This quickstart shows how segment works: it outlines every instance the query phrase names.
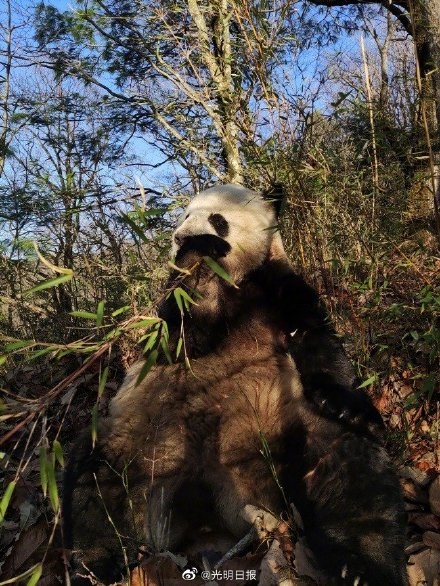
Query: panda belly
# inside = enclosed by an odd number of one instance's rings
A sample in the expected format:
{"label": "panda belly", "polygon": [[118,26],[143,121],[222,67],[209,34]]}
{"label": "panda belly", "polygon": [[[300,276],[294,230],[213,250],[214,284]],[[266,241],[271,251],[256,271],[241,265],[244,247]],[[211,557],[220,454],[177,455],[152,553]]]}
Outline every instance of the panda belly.
{"label": "panda belly", "polygon": [[282,434],[286,426],[293,423],[298,418],[298,403],[301,399],[302,389],[299,376],[293,363],[288,356],[278,356],[274,353],[270,358],[264,352],[262,360],[256,357],[251,361],[238,367],[226,357],[222,362],[226,367],[225,372],[219,372],[218,368],[210,370],[209,361],[197,360],[192,363],[192,373],[185,378],[185,405],[182,413],[189,443],[203,456],[203,462],[216,461],[222,466],[229,467],[255,456],[261,457],[262,438],[269,442]]}
{"label": "panda belly", "polygon": [[[140,385],[132,387],[142,365],[135,366],[128,375],[129,393],[122,387],[113,401],[111,410],[112,430],[109,445],[112,454],[120,453],[132,463],[133,474],[131,484],[134,490],[147,495],[144,530],[146,542],[156,548],[170,548],[177,551],[187,551],[189,537],[209,530],[225,539],[239,540],[249,529],[249,523],[243,516],[244,507],[249,504],[280,514],[286,509],[286,498],[298,504],[301,510],[306,491],[303,479],[341,433],[340,425],[324,421],[311,410],[303,399],[301,381],[294,362],[286,353],[278,352],[260,335],[258,343],[249,337],[242,338],[243,346],[237,350],[237,339],[216,353],[192,360],[190,369],[181,364],[154,367]],[[164,519],[170,519],[169,542],[164,544],[158,528],[163,527]],[[116,447],[120,436],[122,445]]]}
{"label": "panda belly", "polygon": [[210,380],[207,364],[203,370],[201,364],[193,365],[195,374],[204,372],[203,392],[199,387],[193,395],[188,394],[188,414],[185,424],[188,434],[189,461],[197,461],[197,477],[206,483],[213,495],[214,507],[221,525],[238,539],[248,531],[248,523],[242,516],[245,505],[250,504],[279,513],[286,507],[277,478],[285,464],[283,440],[287,429],[301,429],[299,418],[299,406],[302,401],[300,379],[293,362],[285,355],[280,356],[275,354],[269,360],[266,355],[262,361],[254,360],[238,369],[231,369],[228,376]]}
{"label": "panda belly", "polygon": [[[270,348],[260,344],[257,352],[252,352],[249,360],[239,365],[235,354],[224,352],[221,359],[210,356],[191,361],[191,370],[182,365],[158,367],[152,370],[142,383],[127,393],[122,388],[112,403],[113,435],[110,448],[115,454],[115,439],[119,434],[126,444],[120,448],[126,457],[135,458],[136,482],[142,482],[149,493],[146,528],[147,542],[157,543],[157,537],[151,528],[160,525],[159,515],[173,519],[170,534],[172,547],[179,547],[187,535],[208,524],[224,528],[237,539],[248,531],[248,523],[241,515],[245,505],[251,504],[275,511],[283,510],[282,493],[271,470],[270,458],[283,450],[280,441],[287,428],[297,426],[298,402],[302,400],[300,379],[293,362],[286,354],[280,356]],[[194,507],[183,515],[179,511],[187,508],[187,503],[195,503]],[[134,447],[128,450],[127,437],[133,438]],[[129,375],[133,379],[139,366]],[[142,413],[139,405],[146,406]]]}

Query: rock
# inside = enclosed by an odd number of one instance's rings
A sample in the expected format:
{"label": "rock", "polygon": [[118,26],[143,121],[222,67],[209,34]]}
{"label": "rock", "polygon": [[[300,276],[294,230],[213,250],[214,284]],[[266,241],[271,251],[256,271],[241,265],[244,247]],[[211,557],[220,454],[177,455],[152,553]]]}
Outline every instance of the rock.
{"label": "rock", "polygon": [[426,584],[425,579],[425,575],[423,570],[421,566],[417,563],[409,562],[407,568],[407,572],[408,576],[409,586],[420,586]]}
{"label": "rock", "polygon": [[313,555],[306,542],[304,537],[300,537],[295,546],[295,560],[294,564],[298,575],[306,582],[307,578],[314,581],[310,583],[321,584],[328,584],[328,580],[319,569]]}
{"label": "rock", "polygon": [[410,544],[405,547],[405,554],[407,555],[411,555],[416,553],[426,548],[426,545],[422,542],[424,541],[418,541]]}
{"label": "rock", "polygon": [[413,468],[409,466],[405,466],[399,469],[399,475],[403,478],[412,480],[417,486],[421,487],[426,486],[430,481],[433,476],[429,474],[416,468]]}
{"label": "rock", "polygon": [[440,532],[440,518],[432,513],[426,513],[417,511],[413,511],[408,513],[408,523],[414,525],[419,528],[423,530],[428,530],[438,532]]}
{"label": "rock", "polygon": [[429,502],[431,510],[436,515],[440,516],[440,476],[437,476],[431,484],[429,488]]}
{"label": "rock", "polygon": [[247,521],[255,526],[259,535],[269,533],[275,530],[279,524],[280,520],[270,513],[253,505],[246,505],[240,515]]}
{"label": "rock", "polygon": [[432,549],[427,549],[411,556],[408,562],[408,570],[409,586],[440,586],[440,551]]}
{"label": "rock", "polygon": [[413,502],[425,504],[428,503],[428,497],[426,491],[418,486],[414,481],[408,478],[402,478],[400,481],[401,486],[404,494],[404,498]]}
{"label": "rock", "polygon": [[423,535],[423,542],[424,544],[437,550],[440,550],[440,534],[432,531],[426,531]]}
{"label": "rock", "polygon": [[401,421],[401,417],[396,413],[392,413],[388,423],[389,425],[392,429],[399,428],[400,428]]}
{"label": "rock", "polygon": [[274,540],[271,545],[261,564],[261,567],[259,583],[260,586],[293,586],[292,574],[285,558],[279,546],[278,542]]}

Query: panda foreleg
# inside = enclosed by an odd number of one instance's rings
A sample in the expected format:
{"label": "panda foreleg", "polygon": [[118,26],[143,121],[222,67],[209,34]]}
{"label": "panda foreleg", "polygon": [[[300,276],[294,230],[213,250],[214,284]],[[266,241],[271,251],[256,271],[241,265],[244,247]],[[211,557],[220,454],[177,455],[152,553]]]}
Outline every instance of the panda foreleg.
{"label": "panda foreleg", "polygon": [[283,328],[288,330],[288,348],[300,375],[305,397],[322,416],[338,420],[359,432],[381,440],[384,429],[382,419],[366,394],[362,391],[356,389],[356,379],[354,369],[328,318],[327,312],[316,291],[299,276],[292,272],[281,280],[278,289],[279,306],[283,308],[282,320]]}
{"label": "panda foreleg", "polygon": [[337,585],[407,586],[404,549],[404,515],[402,498],[398,480],[393,472],[385,452],[382,448],[361,437],[347,433],[333,443],[314,469],[305,476],[306,492],[308,503],[308,512],[303,519],[306,539],[319,565]]}
{"label": "panda foreleg", "polygon": [[275,318],[286,337],[288,351],[294,361],[300,375],[306,400],[322,415],[330,419],[341,420],[362,433],[372,434],[381,437],[383,428],[381,418],[364,393],[355,391],[356,379],[354,369],[329,319],[327,311],[316,290],[312,287],[286,263],[281,260],[269,260],[252,278],[264,290],[268,305],[272,305]]}
{"label": "panda foreleg", "polygon": [[304,396],[320,415],[330,419],[338,420],[341,424],[357,433],[378,441],[383,442],[385,427],[382,418],[372,403],[368,395],[361,389],[352,389],[335,381],[330,374],[323,372],[309,373],[301,374]]}

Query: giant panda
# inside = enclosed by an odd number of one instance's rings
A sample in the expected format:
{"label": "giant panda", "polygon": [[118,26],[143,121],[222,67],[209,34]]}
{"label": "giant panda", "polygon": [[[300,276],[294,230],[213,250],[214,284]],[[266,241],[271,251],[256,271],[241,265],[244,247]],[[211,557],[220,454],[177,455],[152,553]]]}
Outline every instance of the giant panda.
{"label": "giant panda", "polygon": [[[140,544],[154,551],[189,552],[196,542],[215,534],[224,551],[249,532],[249,522],[243,512],[248,504],[281,517],[289,513],[290,502],[300,513],[306,542],[328,584],[383,586],[406,585],[403,509],[398,480],[382,445],[383,423],[364,392],[356,390],[353,369],[317,295],[292,268],[282,247],[274,206],[257,193],[237,185],[218,185],[194,196],[173,234],[172,247],[174,266],[157,313],[167,324],[168,352],[158,354],[156,363],[139,383],[145,362],[134,363],[110,405],[109,416],[100,422],[97,443],[93,448],[89,432],[84,432],[72,450],[64,484],[64,528],[67,545],[74,550],[78,575],[90,571],[106,584],[118,579],[126,566],[135,559]],[[178,286],[192,301],[177,303],[174,292]]]}

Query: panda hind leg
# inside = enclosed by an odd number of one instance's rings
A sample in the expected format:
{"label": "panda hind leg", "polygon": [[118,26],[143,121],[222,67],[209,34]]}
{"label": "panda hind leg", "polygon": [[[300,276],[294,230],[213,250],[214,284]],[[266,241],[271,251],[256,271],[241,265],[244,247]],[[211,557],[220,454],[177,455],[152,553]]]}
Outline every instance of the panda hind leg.
{"label": "panda hind leg", "polygon": [[77,586],[89,584],[94,581],[90,575],[107,584],[118,581],[127,571],[126,562],[136,559],[137,545],[135,538],[138,532],[134,528],[135,523],[132,515],[126,488],[121,478],[108,461],[100,445],[92,446],[91,435],[88,431],[81,435],[73,447],[65,473],[63,491],[63,534],[66,548],[73,550],[71,583]]}
{"label": "panda hind leg", "polygon": [[399,484],[383,449],[362,437],[347,433],[333,443],[328,452],[305,478],[309,512],[303,519],[306,539],[319,565],[329,576],[335,585],[378,586],[407,586],[406,559],[404,553],[405,527],[403,505]]}

